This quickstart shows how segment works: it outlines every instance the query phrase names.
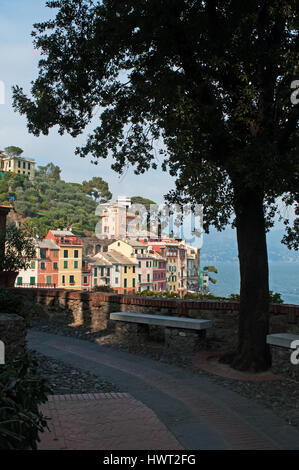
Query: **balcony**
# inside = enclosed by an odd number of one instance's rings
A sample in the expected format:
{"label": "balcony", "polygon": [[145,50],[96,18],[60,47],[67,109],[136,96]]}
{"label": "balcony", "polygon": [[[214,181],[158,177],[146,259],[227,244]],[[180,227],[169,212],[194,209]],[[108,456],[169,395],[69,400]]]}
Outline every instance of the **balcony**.
{"label": "balcony", "polygon": [[28,283],[24,283],[20,285],[16,285],[15,287],[22,288],[56,288],[56,284],[38,283],[32,284]]}

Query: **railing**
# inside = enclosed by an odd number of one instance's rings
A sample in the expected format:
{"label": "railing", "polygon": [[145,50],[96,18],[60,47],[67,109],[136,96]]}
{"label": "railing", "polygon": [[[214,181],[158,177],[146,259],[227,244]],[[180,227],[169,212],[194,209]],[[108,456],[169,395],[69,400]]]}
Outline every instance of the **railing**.
{"label": "railing", "polygon": [[81,240],[75,239],[71,240],[67,239],[60,239],[56,240],[56,244],[61,245],[71,245],[75,246],[80,245],[80,246],[84,244],[83,243]]}
{"label": "railing", "polygon": [[56,288],[56,284],[39,283],[33,284],[27,283],[23,283],[19,285],[15,285],[15,287],[22,288]]}

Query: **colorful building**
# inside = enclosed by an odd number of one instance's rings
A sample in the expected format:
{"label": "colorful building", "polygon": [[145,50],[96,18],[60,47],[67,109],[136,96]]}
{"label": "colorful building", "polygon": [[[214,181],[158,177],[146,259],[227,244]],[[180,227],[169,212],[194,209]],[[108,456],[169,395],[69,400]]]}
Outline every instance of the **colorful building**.
{"label": "colorful building", "polygon": [[180,242],[176,240],[163,238],[164,239],[155,239],[157,240],[150,239],[147,243],[149,250],[153,250],[158,252],[161,256],[167,260],[166,271],[166,290],[173,293],[178,293],[178,270],[179,266],[178,257],[178,249]]}
{"label": "colorful building", "polygon": [[131,199],[126,197],[119,197],[117,201],[112,201],[105,203],[99,205],[96,213],[100,218],[100,219],[96,227],[96,234],[98,238],[115,239],[124,239],[140,230],[140,216],[130,211],[131,203]]}
{"label": "colorful building", "polygon": [[20,271],[17,277],[15,285],[18,287],[44,287],[53,288],[58,287],[58,275],[59,253],[59,247],[51,240],[35,240],[36,252],[36,257],[32,260],[28,269]]}
{"label": "colorful building", "polygon": [[155,252],[155,254],[153,262],[153,290],[156,291],[166,291],[166,278],[167,266],[167,262],[166,258],[161,257],[158,253]]}
{"label": "colorful building", "polygon": [[58,287],[67,289],[80,290],[82,289],[82,253],[83,243],[78,237],[69,230],[50,230],[44,240],[52,240],[59,246],[59,270]]}
{"label": "colorful building", "polygon": [[37,259],[38,269],[38,277],[37,281],[38,285],[45,285],[51,287],[58,287],[59,279],[58,271],[59,267],[59,246],[52,240],[42,240],[37,242],[39,258]]}
{"label": "colorful building", "polygon": [[[119,251],[113,250],[109,245],[108,252],[98,253],[92,259],[98,259],[97,266],[93,264],[93,273],[95,268],[97,268],[97,285],[108,285],[120,294],[128,294],[137,292],[137,266],[138,264],[134,257],[130,258],[126,256]],[[95,275],[92,275],[93,279],[95,280]],[[109,282],[105,281],[109,278]]]}
{"label": "colorful building", "polygon": [[28,176],[31,179],[33,179],[35,175],[35,161],[32,159],[20,157],[12,156],[5,156],[4,152],[0,152],[0,172],[11,172]]}

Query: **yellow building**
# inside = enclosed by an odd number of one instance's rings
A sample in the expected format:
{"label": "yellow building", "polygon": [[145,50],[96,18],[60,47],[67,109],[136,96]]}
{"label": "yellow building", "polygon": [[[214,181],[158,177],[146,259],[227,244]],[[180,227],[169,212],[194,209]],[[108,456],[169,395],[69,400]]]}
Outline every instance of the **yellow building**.
{"label": "yellow building", "polygon": [[[118,240],[108,246],[108,254],[112,255],[116,259],[118,259],[121,271],[121,286],[118,290],[119,293],[124,294],[132,293],[137,292],[137,270],[138,262],[136,258],[137,254],[132,246],[128,243],[122,240]],[[142,249],[146,250],[146,246],[142,245]]]}
{"label": "yellow building", "polygon": [[28,176],[31,179],[33,179],[35,174],[35,164],[34,160],[26,158],[11,156],[11,157],[4,155],[4,153],[0,151],[0,171],[5,172],[11,172]]}
{"label": "yellow building", "polygon": [[50,230],[45,238],[54,240],[59,247],[59,265],[58,288],[77,290],[82,290],[82,259],[83,243],[69,230]]}

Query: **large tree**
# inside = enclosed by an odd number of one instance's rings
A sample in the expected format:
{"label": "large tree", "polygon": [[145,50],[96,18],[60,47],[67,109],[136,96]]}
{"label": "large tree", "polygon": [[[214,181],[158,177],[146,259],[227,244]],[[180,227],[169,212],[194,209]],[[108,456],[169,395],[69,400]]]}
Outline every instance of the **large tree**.
{"label": "large tree", "polygon": [[101,177],[94,177],[91,180],[87,181],[83,181],[82,186],[83,192],[84,192],[94,198],[95,201],[98,202],[103,203],[101,202],[106,202],[112,198],[112,193],[109,191],[109,187],[107,182],[102,179]]}
{"label": "large tree", "polygon": [[9,146],[4,149],[6,154],[9,156],[16,157],[20,156],[23,152],[24,151],[20,148],[15,146]]}
{"label": "large tree", "polygon": [[298,16],[299,4],[294,0],[270,0],[243,2],[235,0],[102,0],[61,0],[48,2],[49,7],[58,9],[55,19],[36,25],[33,33],[35,46],[43,55],[39,65],[39,75],[32,87],[32,97],[28,98],[17,85],[14,89],[14,107],[27,116],[29,131],[36,135],[48,133],[50,128],[57,125],[60,133],[68,132],[73,136],[80,135],[94,116],[99,116],[99,123],[83,147],[76,151],[83,157],[91,153],[94,160],[112,155],[114,159],[112,168],[120,173],[130,164],[134,165],[136,174],[157,166],[157,148],[164,165],[176,179],[176,190],[168,195],[168,201],[200,203],[204,205],[204,224],[206,231],[212,223],[220,230],[234,217],[238,243],[241,280],[238,348],[231,357],[233,367],[240,369],[266,370],[272,361],[266,343],[269,321],[269,300],[266,232],[277,209],[277,199],[282,196],[289,205],[299,200],[298,129],[299,105],[291,104],[291,82],[298,78]]}

